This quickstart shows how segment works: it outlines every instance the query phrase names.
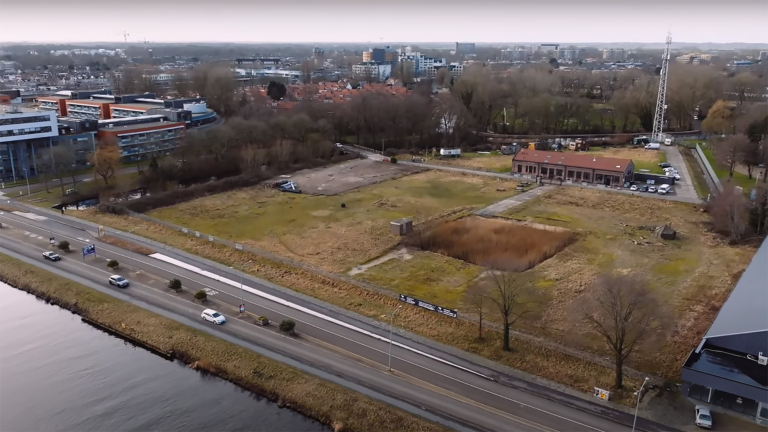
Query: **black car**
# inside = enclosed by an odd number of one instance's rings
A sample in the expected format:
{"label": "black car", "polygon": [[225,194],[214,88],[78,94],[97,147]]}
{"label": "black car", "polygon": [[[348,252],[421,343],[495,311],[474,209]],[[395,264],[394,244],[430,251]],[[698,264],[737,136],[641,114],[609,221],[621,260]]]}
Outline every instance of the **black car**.
{"label": "black car", "polygon": [[57,254],[53,252],[49,251],[47,252],[42,253],[43,257],[47,260],[54,261],[58,261],[62,258]]}
{"label": "black car", "polygon": [[639,188],[640,193],[641,192],[648,192],[648,186],[646,185],[644,185]]}
{"label": "black car", "polygon": [[657,164],[659,167],[664,168],[672,167],[673,166],[669,163],[665,162]]}

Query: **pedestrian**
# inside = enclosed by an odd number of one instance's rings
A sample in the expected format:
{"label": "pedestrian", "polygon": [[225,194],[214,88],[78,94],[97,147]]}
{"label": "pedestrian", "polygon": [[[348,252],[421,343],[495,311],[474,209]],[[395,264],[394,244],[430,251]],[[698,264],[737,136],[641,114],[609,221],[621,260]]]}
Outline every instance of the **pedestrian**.
{"label": "pedestrian", "polygon": [[62,215],[64,215],[64,208],[63,205],[60,209]]}

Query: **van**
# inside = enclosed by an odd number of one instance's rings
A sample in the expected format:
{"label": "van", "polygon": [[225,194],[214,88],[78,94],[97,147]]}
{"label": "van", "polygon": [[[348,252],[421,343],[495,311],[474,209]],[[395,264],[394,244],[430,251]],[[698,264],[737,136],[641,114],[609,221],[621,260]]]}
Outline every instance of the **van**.
{"label": "van", "polygon": [[670,146],[673,144],[673,139],[671,138],[665,138],[664,143],[665,145]]}
{"label": "van", "polygon": [[657,193],[663,195],[667,194],[670,190],[670,185],[666,184],[661,184],[663,185],[659,186]]}
{"label": "van", "polygon": [[660,144],[658,143],[649,143],[644,146],[645,149],[651,149],[656,150],[660,149]]}

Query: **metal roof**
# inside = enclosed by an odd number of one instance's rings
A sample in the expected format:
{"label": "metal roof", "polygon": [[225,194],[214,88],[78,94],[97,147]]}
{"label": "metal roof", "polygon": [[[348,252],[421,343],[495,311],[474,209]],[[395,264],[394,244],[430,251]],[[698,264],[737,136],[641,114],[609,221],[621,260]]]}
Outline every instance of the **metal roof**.
{"label": "metal roof", "polygon": [[756,332],[763,332],[768,331],[768,238],[762,244],[721,309],[706,334],[705,339]]}
{"label": "metal roof", "polygon": [[602,157],[598,156],[590,156],[586,154],[574,154],[570,152],[558,152],[522,149],[513,157],[514,161],[540,163],[551,165],[560,165],[568,167],[600,170],[618,172],[624,172],[631,161],[630,159]]}

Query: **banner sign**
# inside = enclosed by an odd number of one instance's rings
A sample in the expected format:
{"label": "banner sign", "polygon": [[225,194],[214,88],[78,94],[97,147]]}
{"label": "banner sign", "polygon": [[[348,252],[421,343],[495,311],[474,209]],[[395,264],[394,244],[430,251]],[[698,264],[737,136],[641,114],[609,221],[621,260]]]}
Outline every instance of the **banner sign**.
{"label": "banner sign", "polygon": [[406,303],[423,308],[454,318],[457,318],[458,314],[456,310],[447,309],[412,297],[401,294],[399,296],[399,300]]}
{"label": "banner sign", "polygon": [[83,258],[89,255],[95,255],[96,252],[94,243],[84,247],[82,249]]}

